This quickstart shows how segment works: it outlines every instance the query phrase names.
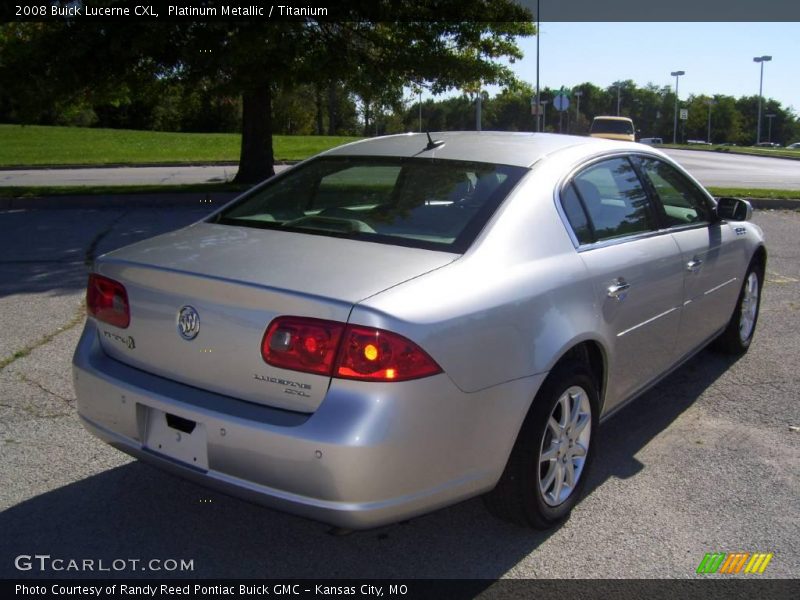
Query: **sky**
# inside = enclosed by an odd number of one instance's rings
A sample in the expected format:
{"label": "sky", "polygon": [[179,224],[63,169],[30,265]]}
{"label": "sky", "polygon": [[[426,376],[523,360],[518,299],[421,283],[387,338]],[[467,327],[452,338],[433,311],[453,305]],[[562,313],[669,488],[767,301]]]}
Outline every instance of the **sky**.
{"label": "sky", "polygon": [[[553,88],[572,87],[586,81],[604,88],[619,80],[632,80],[639,88],[651,82],[659,86],[674,86],[675,80],[669,72],[680,70],[686,71],[679,81],[679,96],[684,99],[690,94],[722,94],[737,97],[758,94],[760,67],[753,60],[754,56],[771,55],[773,60],[764,64],[763,94],[800,113],[800,23],[700,23],[631,22],[627,23],[543,22],[541,26],[540,53],[540,86]],[[521,39],[519,43],[526,57],[511,66],[519,78],[535,86],[536,74],[536,37]],[[488,88],[491,95],[497,92],[497,88]]]}

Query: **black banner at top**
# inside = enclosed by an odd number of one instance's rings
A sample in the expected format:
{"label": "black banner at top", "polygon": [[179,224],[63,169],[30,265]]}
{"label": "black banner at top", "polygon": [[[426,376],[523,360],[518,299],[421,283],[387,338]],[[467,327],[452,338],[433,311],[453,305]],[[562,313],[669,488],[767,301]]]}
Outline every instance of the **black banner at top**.
{"label": "black banner at top", "polygon": [[660,2],[636,0],[469,0],[421,0],[414,2],[401,2],[386,0],[345,0],[339,1],[299,0],[296,4],[286,0],[277,0],[275,4],[255,1],[204,0],[199,2],[146,0],[40,0],[13,0],[0,6],[0,21],[44,21],[78,19],[100,22],[112,20],[166,21],[272,21],[312,19],[334,21],[454,21],[507,20],[498,16],[498,6],[511,2],[526,10],[515,12],[514,20],[537,20],[548,22],[741,22],[800,21],[800,2],[780,0],[665,0]]}

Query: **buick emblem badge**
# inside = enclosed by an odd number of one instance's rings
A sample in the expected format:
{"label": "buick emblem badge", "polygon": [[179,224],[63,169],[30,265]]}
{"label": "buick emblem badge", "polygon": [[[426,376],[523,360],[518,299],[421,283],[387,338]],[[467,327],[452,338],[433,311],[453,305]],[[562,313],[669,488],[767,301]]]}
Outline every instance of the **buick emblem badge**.
{"label": "buick emblem badge", "polygon": [[177,320],[177,329],[182,338],[186,340],[191,340],[195,338],[199,332],[200,324],[199,314],[192,306],[186,305],[179,310]]}

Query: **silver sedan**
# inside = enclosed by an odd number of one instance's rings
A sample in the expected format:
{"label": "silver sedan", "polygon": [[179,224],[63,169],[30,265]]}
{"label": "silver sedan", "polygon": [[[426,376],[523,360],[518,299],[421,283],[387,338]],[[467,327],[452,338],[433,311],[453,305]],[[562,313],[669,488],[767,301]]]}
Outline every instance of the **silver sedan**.
{"label": "silver sedan", "polygon": [[711,343],[724,352],[745,353],[754,336],[766,263],[765,243],[747,202],[729,197],[715,201],[692,177],[660,151],[638,144],[557,135],[465,132],[390,136],[346,145],[317,156],[256,187],[201,222],[99,257],[90,276],[87,294],[89,317],[74,356],[74,380],[81,420],[92,433],[125,452],[204,485],[270,506],[347,528],[365,528],[404,519],[483,493],[493,513],[524,525],[547,528],[565,519],[581,494],[594,453],[598,424]]}

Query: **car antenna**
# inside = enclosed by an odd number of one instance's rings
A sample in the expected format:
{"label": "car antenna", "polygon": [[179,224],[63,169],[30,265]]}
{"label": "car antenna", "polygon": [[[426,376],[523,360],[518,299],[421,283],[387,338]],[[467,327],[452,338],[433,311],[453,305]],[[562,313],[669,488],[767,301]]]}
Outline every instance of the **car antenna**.
{"label": "car antenna", "polygon": [[426,131],[428,142],[427,146],[426,146],[425,150],[432,150],[445,144],[444,140],[432,140],[430,133]]}

